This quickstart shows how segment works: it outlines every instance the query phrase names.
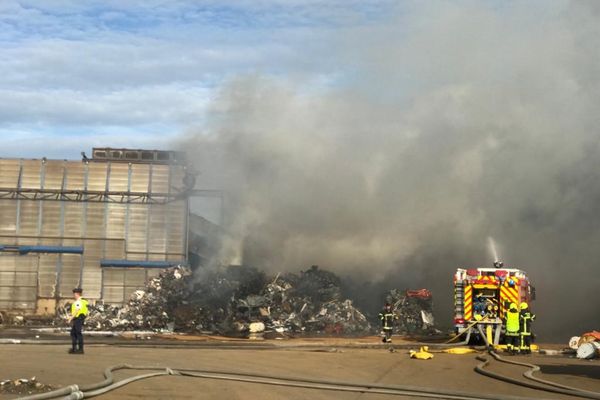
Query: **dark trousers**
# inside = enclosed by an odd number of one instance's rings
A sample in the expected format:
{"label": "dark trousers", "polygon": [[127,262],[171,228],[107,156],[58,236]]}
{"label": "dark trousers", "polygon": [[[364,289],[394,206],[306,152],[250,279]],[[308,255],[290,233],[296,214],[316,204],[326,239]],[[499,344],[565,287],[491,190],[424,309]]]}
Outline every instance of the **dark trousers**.
{"label": "dark trousers", "polygon": [[505,338],[507,346],[507,350],[510,352],[518,352],[520,348],[520,337],[518,332],[507,332]]}
{"label": "dark trousers", "polygon": [[83,342],[83,335],[82,331],[84,323],[84,317],[77,317],[72,320],[72,327],[70,333],[72,341],[72,349],[75,350],[77,349],[77,345],[79,350],[83,350],[84,343]]}
{"label": "dark trousers", "polygon": [[384,334],[383,340],[381,340],[385,343],[386,342],[390,342],[392,337],[392,328],[385,328],[384,326],[383,330]]}
{"label": "dark trousers", "polygon": [[520,350],[526,353],[530,353],[531,351],[531,334],[524,334],[522,332],[520,338],[521,338],[520,349]]}

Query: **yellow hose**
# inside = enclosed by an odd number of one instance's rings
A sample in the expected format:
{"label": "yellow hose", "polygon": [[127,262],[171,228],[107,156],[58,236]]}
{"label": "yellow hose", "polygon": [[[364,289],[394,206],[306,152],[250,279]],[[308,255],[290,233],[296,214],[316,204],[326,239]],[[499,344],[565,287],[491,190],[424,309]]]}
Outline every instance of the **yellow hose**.
{"label": "yellow hose", "polygon": [[443,344],[448,344],[452,342],[461,336],[471,328],[476,325],[479,321],[475,321],[469,325],[463,332],[458,334]]}

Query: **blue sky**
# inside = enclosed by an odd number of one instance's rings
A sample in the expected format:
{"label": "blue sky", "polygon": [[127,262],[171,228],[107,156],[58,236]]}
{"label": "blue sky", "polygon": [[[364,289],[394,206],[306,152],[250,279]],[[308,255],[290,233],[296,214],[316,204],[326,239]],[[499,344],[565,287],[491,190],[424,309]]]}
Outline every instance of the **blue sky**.
{"label": "blue sky", "polygon": [[224,82],[244,74],[299,77],[315,87],[351,77],[351,68],[330,55],[337,39],[346,32],[385,23],[387,14],[395,7],[391,1],[320,0],[160,1],[153,0],[99,1],[56,0],[51,1],[5,0],[0,3],[0,105],[0,134],[3,139],[2,157],[31,157],[72,158],[93,146],[168,147],[173,138],[190,129],[201,130],[211,101]]}

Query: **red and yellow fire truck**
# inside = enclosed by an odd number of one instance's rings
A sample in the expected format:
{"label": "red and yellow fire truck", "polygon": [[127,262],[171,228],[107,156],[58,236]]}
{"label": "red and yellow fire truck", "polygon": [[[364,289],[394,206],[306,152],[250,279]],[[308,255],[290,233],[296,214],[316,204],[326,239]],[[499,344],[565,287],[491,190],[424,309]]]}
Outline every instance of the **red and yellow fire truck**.
{"label": "red and yellow fire truck", "polygon": [[525,272],[521,270],[512,268],[505,268],[501,262],[494,262],[494,268],[457,269],[454,278],[454,303],[455,307],[454,326],[457,334],[464,334],[467,341],[477,336],[484,340],[487,345],[498,345],[504,332],[505,315],[511,303],[518,305],[522,302],[529,302],[535,298],[535,289],[531,284]]}

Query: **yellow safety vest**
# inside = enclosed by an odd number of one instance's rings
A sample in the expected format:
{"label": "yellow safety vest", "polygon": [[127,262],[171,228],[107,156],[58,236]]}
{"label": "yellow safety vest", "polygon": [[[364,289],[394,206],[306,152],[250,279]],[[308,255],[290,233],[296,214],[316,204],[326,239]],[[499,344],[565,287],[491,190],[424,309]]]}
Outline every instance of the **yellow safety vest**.
{"label": "yellow safety vest", "polygon": [[507,313],[506,320],[506,329],[507,333],[513,333],[518,334],[520,326],[519,322],[520,316],[519,312],[517,311],[510,311],[510,309]]}
{"label": "yellow safety vest", "polygon": [[80,316],[87,316],[88,314],[88,301],[82,298],[80,298],[72,303],[71,308],[71,314],[73,318],[76,318]]}

